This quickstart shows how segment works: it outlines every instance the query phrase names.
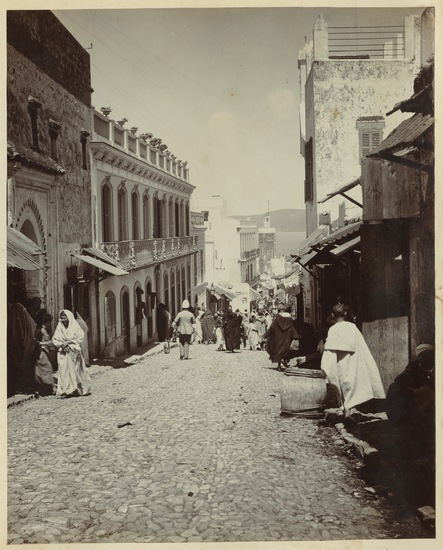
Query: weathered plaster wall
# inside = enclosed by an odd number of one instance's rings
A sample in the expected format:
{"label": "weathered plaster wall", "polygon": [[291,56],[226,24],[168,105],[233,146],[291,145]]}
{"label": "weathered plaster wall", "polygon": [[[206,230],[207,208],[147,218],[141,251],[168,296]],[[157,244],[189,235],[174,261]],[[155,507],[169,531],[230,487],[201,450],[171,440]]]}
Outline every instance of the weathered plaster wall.
{"label": "weathered plaster wall", "polygon": [[52,80],[65,89],[83,104],[90,105],[91,97],[90,66],[90,57],[88,53],[67,30],[60,22],[54,14],[46,10],[38,10],[14,11],[7,11],[7,42],[33,63]]}
{"label": "weathered plaster wall", "polygon": [[80,138],[82,127],[90,133],[90,115],[88,106],[80,102],[72,95],[11,46],[8,46],[8,140],[19,146],[31,149],[32,141],[31,120],[28,108],[28,97],[32,96],[43,104],[38,111],[38,152],[42,159],[51,156],[51,143],[49,131],[49,120],[53,119],[61,125],[57,141],[57,162],[66,172],[60,179],[59,217],[61,222],[59,238],[61,242],[79,242],[87,244],[91,242],[90,176],[89,171],[82,168],[82,148]]}
{"label": "weathered plaster wall", "polygon": [[[384,117],[386,124],[383,135],[384,138],[403,120],[410,115],[397,112],[386,118],[386,113],[398,102],[410,96],[414,78],[418,70],[418,63],[405,60],[399,61],[351,60],[328,60],[326,61],[314,61],[308,84],[312,88],[307,96],[313,96],[313,105],[309,105],[308,124],[308,135],[314,135],[314,152],[315,202],[330,192],[360,175],[359,148],[358,133],[356,123],[358,117],[380,115]],[[338,204],[344,200],[340,197],[325,204],[324,209],[330,210],[332,220],[338,217]],[[310,126],[314,120],[315,130]],[[314,207],[309,214],[314,216]]]}

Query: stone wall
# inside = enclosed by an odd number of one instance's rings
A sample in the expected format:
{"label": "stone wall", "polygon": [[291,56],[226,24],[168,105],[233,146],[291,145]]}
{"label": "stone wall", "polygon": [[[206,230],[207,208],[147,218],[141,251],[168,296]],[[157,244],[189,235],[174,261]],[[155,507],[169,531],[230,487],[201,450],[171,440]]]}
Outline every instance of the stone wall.
{"label": "stone wall", "polygon": [[89,54],[85,50],[50,11],[42,10],[36,11],[29,10],[25,11],[7,11],[7,42],[34,64],[51,79],[74,96],[80,102],[89,106],[91,101],[90,61]]}
{"label": "stone wall", "polygon": [[[8,67],[7,128],[7,139],[23,150],[35,153],[42,163],[46,163],[51,154],[51,141],[49,131],[49,120],[54,120],[61,125],[56,143],[57,149],[57,163],[67,172],[59,177],[60,186],[58,215],[60,223],[59,238],[61,242],[78,242],[86,244],[91,243],[91,220],[89,159],[87,171],[83,169],[82,155],[81,132],[83,128],[90,133],[90,108],[62,87],[33,63],[10,45],[8,45],[7,56]],[[28,99],[30,95],[43,104],[37,113],[38,141],[38,149],[32,146],[31,118],[28,108]],[[66,52],[67,58],[71,54]]]}

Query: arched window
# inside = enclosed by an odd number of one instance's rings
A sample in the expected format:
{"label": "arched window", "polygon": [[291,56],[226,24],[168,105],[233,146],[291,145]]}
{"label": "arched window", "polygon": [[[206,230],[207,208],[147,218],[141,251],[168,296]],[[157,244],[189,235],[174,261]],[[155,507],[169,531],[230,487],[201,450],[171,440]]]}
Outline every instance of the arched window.
{"label": "arched window", "polygon": [[169,200],[168,207],[169,231],[168,236],[170,237],[174,237],[175,235],[174,220],[174,206],[172,196]]}
{"label": "arched window", "polygon": [[180,235],[185,235],[185,211],[183,199],[180,204]]}
{"label": "arched window", "polygon": [[109,182],[106,182],[102,187],[102,205],[102,242],[113,242],[113,227],[112,204],[112,188]]}
{"label": "arched window", "polygon": [[109,291],[105,296],[104,300],[105,316],[105,343],[106,345],[115,340],[117,336],[116,311],[116,301],[115,296],[113,292]]}
{"label": "arched window", "polygon": [[180,236],[180,219],[179,204],[178,199],[175,203],[175,236]]}
{"label": "arched window", "polygon": [[131,199],[132,205],[132,240],[139,240],[140,236],[139,227],[139,195],[138,191],[133,191]]}
{"label": "arched window", "polygon": [[160,238],[162,235],[162,201],[155,194],[153,201],[153,238]]}
{"label": "arched window", "polygon": [[127,193],[124,185],[121,185],[118,190],[118,240],[123,241],[127,240]]}
{"label": "arched window", "polygon": [[149,201],[149,197],[148,193],[144,193],[143,198],[143,237],[145,239],[149,239],[151,238],[150,233],[150,228],[149,224],[150,224]]}

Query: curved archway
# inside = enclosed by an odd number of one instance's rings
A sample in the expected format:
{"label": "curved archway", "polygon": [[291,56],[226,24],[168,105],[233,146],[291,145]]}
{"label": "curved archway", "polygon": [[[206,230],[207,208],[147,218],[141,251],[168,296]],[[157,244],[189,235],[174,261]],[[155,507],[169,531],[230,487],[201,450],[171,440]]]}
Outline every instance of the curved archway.
{"label": "curved archway", "polygon": [[109,179],[105,179],[102,185],[101,194],[102,225],[102,242],[113,242],[113,209],[112,190],[112,186]]}
{"label": "curved archway", "polygon": [[130,295],[128,287],[124,286],[121,290],[120,294],[121,312],[121,333],[123,344],[123,349],[125,353],[130,354]]}
{"label": "curved archway", "polygon": [[143,299],[144,295],[144,291],[140,282],[136,281],[134,285],[134,290],[133,294],[134,298],[134,313],[136,330],[137,338],[137,347],[141,347],[143,345],[142,336],[142,327],[144,315],[144,310],[145,304]]}
{"label": "curved archway", "polygon": [[[32,258],[40,264],[43,269],[32,271],[25,271],[24,276],[25,290],[27,298],[40,297],[46,306],[46,287],[45,264],[45,258],[42,256],[36,256]],[[22,233],[42,249],[44,240],[39,228],[34,212],[30,211],[20,227],[20,232]]]}
{"label": "curved archway", "polygon": [[153,335],[153,329],[152,300],[151,295],[152,297],[152,283],[150,277],[148,277],[145,282],[145,312],[147,319],[148,339],[151,339]]}

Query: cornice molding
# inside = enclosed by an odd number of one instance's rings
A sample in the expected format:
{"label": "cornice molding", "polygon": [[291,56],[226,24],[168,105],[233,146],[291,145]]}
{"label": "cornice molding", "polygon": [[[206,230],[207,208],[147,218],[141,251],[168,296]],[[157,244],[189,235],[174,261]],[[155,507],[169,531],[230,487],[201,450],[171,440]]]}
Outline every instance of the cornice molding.
{"label": "cornice molding", "polygon": [[172,189],[189,194],[196,188],[193,185],[165,172],[138,159],[130,157],[126,152],[118,150],[108,144],[101,142],[91,142],[91,150],[93,159],[110,165],[123,170],[166,186]]}

